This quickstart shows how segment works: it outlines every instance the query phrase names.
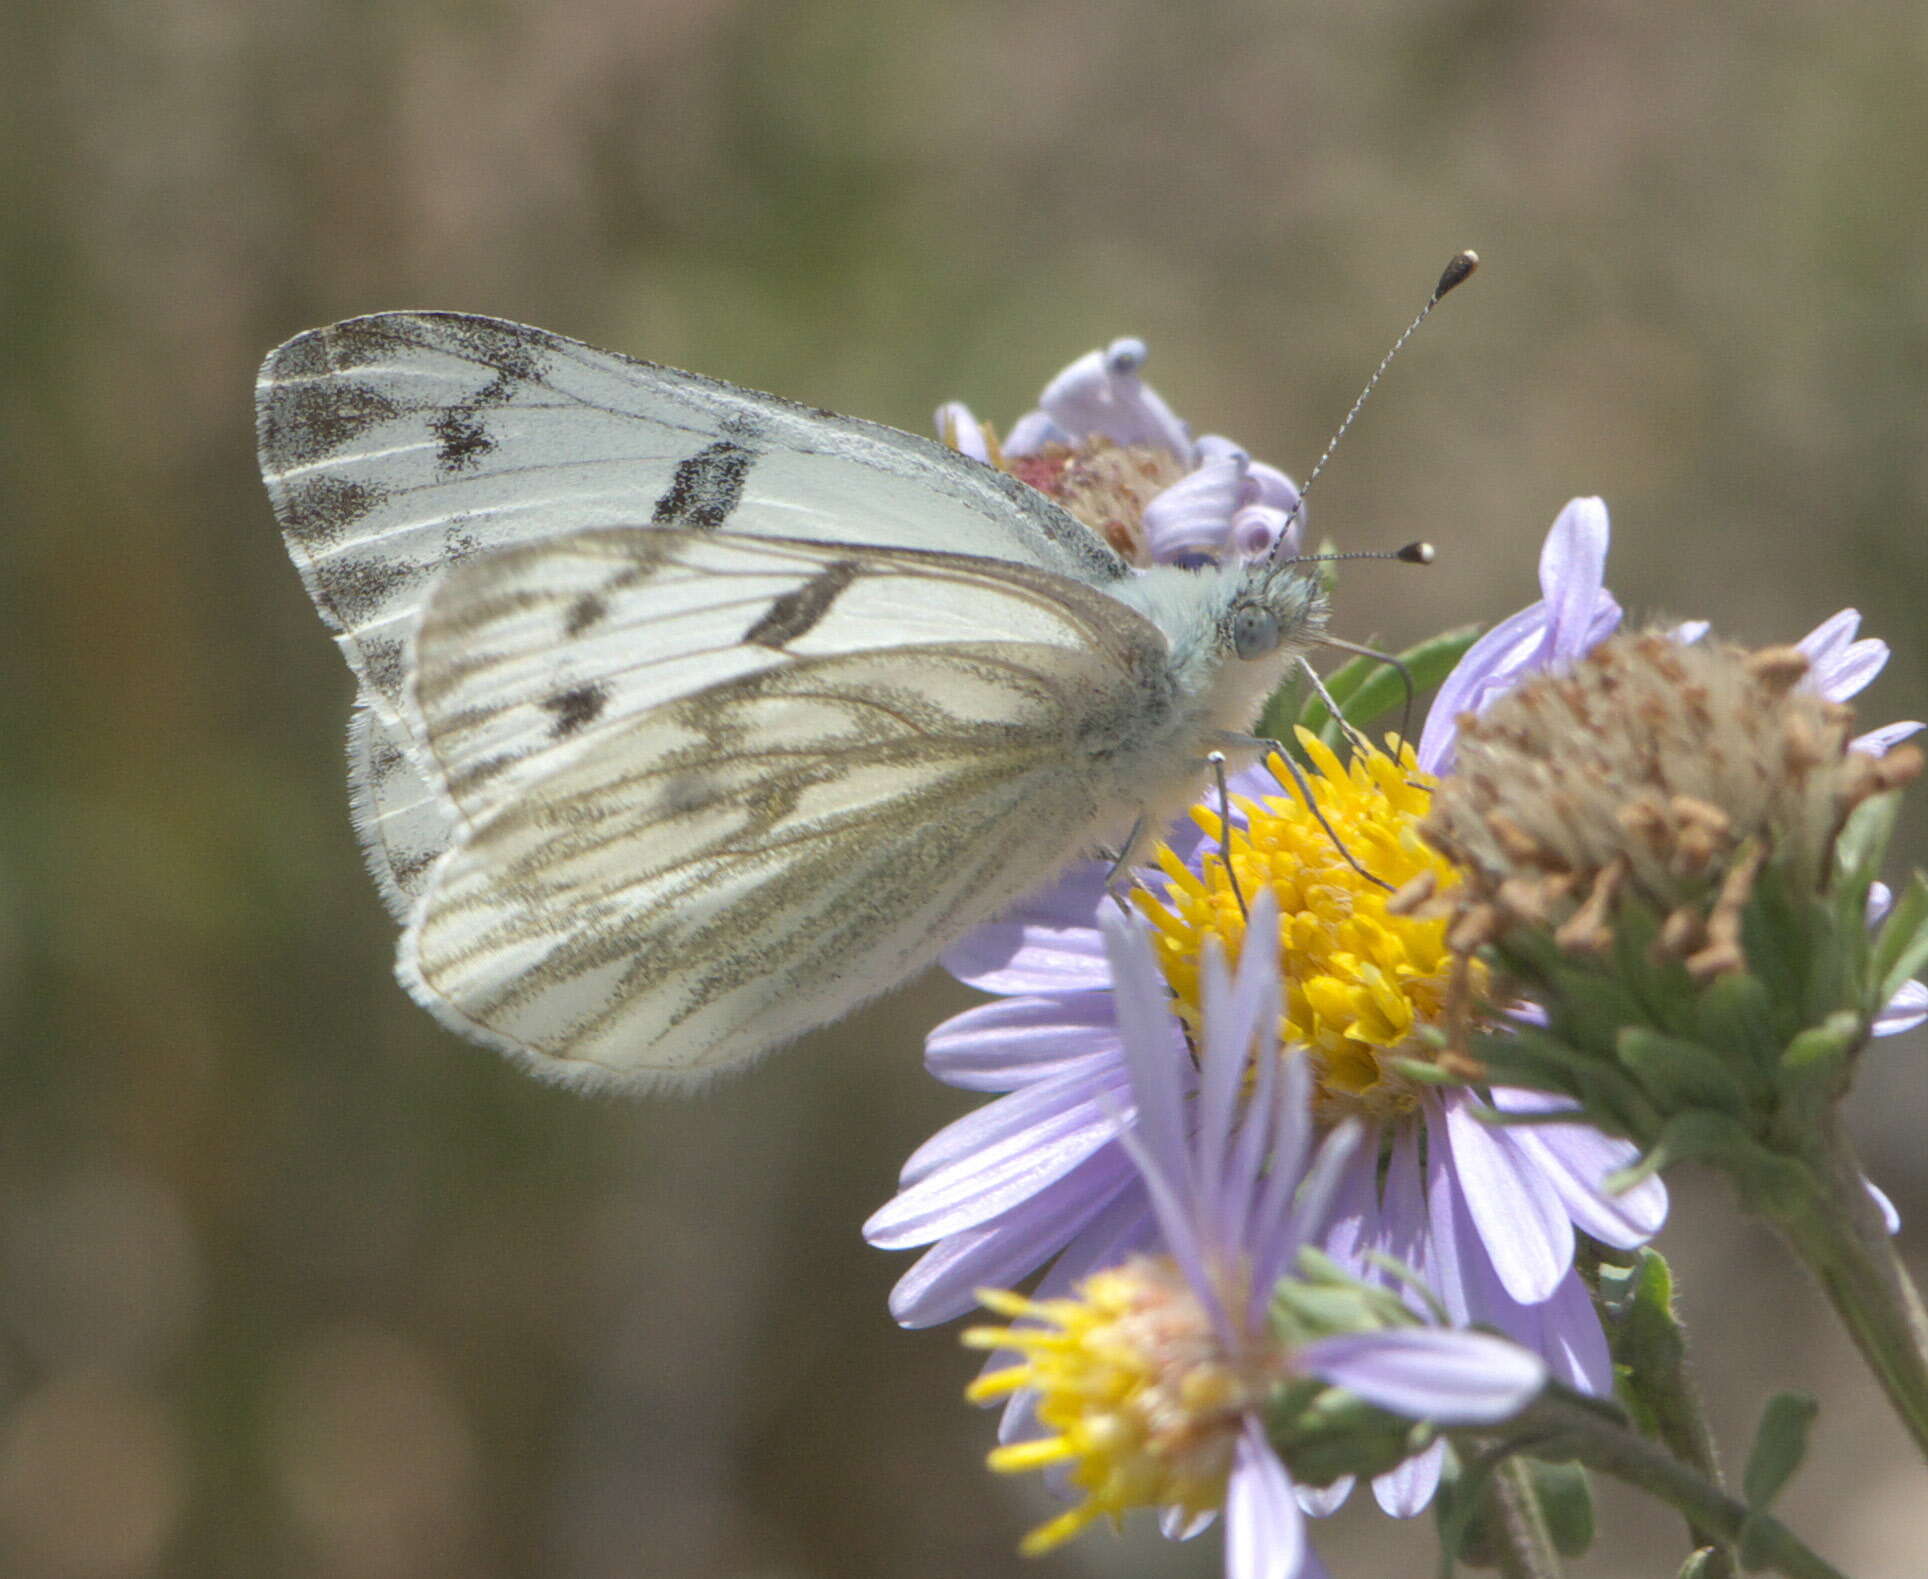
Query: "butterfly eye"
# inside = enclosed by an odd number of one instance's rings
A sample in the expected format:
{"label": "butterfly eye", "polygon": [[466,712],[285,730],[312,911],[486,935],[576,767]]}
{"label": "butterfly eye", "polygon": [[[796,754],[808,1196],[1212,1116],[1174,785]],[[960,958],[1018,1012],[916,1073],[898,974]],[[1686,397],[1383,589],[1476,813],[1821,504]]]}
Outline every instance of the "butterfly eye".
{"label": "butterfly eye", "polygon": [[1216,568],[1219,562],[1216,556],[1206,552],[1193,550],[1182,552],[1176,555],[1169,561],[1174,567],[1187,570],[1200,570]]}
{"label": "butterfly eye", "polygon": [[1248,605],[1234,611],[1232,630],[1233,646],[1238,659],[1246,660],[1265,655],[1275,650],[1279,644],[1280,634],[1278,617],[1271,611],[1260,606]]}

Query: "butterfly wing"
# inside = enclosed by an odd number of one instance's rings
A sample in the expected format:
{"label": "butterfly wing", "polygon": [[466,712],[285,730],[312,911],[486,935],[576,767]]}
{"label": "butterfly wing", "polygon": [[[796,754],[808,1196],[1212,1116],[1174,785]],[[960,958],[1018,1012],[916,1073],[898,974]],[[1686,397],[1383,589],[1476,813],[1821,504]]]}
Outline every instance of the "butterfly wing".
{"label": "butterfly wing", "polygon": [[774,540],[664,528],[655,530],[594,529],[480,559],[455,571],[435,591],[414,638],[403,720],[459,815],[473,823],[541,784],[564,764],[664,704],[812,659],[868,652],[904,653],[904,675],[916,676],[923,652],[940,647],[1003,644],[1054,648],[1127,671],[1163,652],[1163,638],[1143,619],[1101,593],[1048,573],[963,555]]}
{"label": "butterfly wing", "polygon": [[405,685],[405,639],[431,584],[451,566],[473,555],[594,526],[663,526],[871,545],[970,550],[1098,585],[1127,575],[1125,564],[1090,531],[1031,489],[934,441],[608,352],[523,325],[453,313],[373,314],[300,335],[268,356],[256,387],[260,464],[274,508],[312,597],[376,708],[394,717]]}
{"label": "butterfly wing", "polygon": [[[1144,618],[1075,580],[962,556],[738,539],[727,533],[589,531],[457,569],[430,599],[414,648],[419,680],[411,712],[456,808],[456,843],[435,869],[403,943],[400,974],[415,996],[454,1028],[563,1076],[698,1077],[752,1058],[903,980],[964,930],[1008,905],[1100,835],[1115,812],[1101,767],[1120,720],[1143,713],[1146,674],[1163,673],[1165,641]],[[692,653],[716,668],[715,684],[658,690],[658,667],[689,663]],[[665,608],[685,608],[693,591],[699,605],[680,628],[651,637]],[[594,628],[581,622],[583,598],[596,599]]]}
{"label": "butterfly wing", "polygon": [[387,908],[397,921],[405,924],[425,890],[432,868],[454,840],[457,819],[447,797],[412,756],[402,725],[383,716],[365,695],[358,700],[351,717],[347,750],[351,814],[367,865]]}

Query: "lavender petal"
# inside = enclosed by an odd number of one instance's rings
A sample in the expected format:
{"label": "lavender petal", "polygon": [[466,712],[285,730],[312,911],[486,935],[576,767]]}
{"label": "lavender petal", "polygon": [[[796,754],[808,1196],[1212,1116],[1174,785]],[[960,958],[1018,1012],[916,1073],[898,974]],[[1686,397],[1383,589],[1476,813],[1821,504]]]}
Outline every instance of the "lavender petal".
{"label": "lavender petal", "polygon": [[1026,1089],[980,1108],[933,1137],[905,1165],[906,1186],[864,1224],[865,1239],[879,1249],[908,1249],[984,1223],[1045,1190],[1114,1142],[1133,1116],[1121,1078],[1095,1089],[1079,1078]]}
{"label": "lavender petal", "polygon": [[1425,1511],[1434,1497],[1444,1464],[1446,1443],[1436,1439],[1427,1448],[1390,1471],[1375,1478],[1372,1483],[1375,1499],[1384,1512],[1393,1518],[1412,1518]]}
{"label": "lavender petal", "polygon": [[1225,1509],[1226,1579],[1298,1579],[1306,1549],[1305,1528],[1293,1485],[1255,1416],[1246,1418],[1238,1440]]}
{"label": "lavender petal", "polygon": [[1137,1189],[1137,1180],[1122,1155],[1105,1152],[1093,1158],[1050,1190],[1021,1203],[998,1219],[946,1237],[929,1250],[900,1279],[889,1298],[892,1317],[907,1328],[937,1325],[972,1311],[978,1288],[1009,1287],[1021,1282],[1058,1253],[1124,1192]]}
{"label": "lavender petal", "polygon": [[1000,999],[968,1009],[941,1023],[927,1036],[925,1066],[936,1079],[957,1089],[1003,1092],[1030,1085],[1072,1070],[1094,1070],[1105,1062],[1122,1065],[1122,1049],[1115,1027],[1111,995],[1102,991],[1054,996],[1025,996]]}
{"label": "lavender petal", "polygon": [[978,927],[940,957],[944,968],[964,983],[985,992],[1003,995],[1068,993],[1109,988],[1111,979],[1095,917],[1102,910],[1116,909],[1105,898],[1106,866],[1097,862],[1081,862],[1000,919]]}
{"label": "lavender petal", "polygon": [[1547,1299],[1571,1266],[1574,1243],[1572,1223],[1556,1191],[1512,1142],[1507,1132],[1486,1127],[1472,1114],[1472,1099],[1459,1092],[1442,1097],[1446,1133],[1471,1217],[1507,1292],[1525,1304]]}
{"label": "lavender petal", "polygon": [[1301,1367],[1381,1408],[1410,1417],[1450,1425],[1490,1424],[1510,1417],[1545,1386],[1548,1372],[1541,1358],[1516,1344],[1481,1333],[1422,1327],[1333,1336],[1302,1345],[1296,1356]]}

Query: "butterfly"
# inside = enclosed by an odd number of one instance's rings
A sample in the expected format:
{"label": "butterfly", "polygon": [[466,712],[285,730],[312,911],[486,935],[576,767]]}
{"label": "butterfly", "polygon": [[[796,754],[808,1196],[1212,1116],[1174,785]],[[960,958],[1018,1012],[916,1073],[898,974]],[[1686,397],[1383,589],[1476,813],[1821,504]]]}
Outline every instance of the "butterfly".
{"label": "butterfly", "polygon": [[1245,727],[1325,618],[1321,588],[1285,563],[1191,561],[1139,570],[1042,493],[941,443],[482,316],[413,311],[360,317],[299,335],[268,355],[256,389],[260,468],[294,562],[360,686],[348,746],[352,815],[376,884],[403,930],[396,973],[407,991],[447,1026],[553,1077],[587,1084],[692,1081],[745,1063],[906,980],[970,927],[997,916],[1080,857],[1175,812],[1198,793],[1205,754]]}

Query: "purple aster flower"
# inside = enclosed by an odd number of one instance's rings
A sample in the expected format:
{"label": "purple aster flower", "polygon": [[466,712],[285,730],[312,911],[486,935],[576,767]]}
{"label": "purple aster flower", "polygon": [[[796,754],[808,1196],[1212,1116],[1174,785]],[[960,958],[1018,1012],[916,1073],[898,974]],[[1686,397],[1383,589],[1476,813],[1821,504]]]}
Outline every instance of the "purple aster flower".
{"label": "purple aster flower", "polygon": [[1187,554],[1257,556],[1270,553],[1283,536],[1280,554],[1296,553],[1304,528],[1298,487],[1282,471],[1253,459],[1242,447],[1217,434],[1196,439],[1140,374],[1148,353],[1142,341],[1124,337],[1071,363],[1045,387],[1038,408],[1022,416],[1002,442],[961,403],[948,402],[936,411],[936,430],[946,442],[988,464],[997,465],[1061,503],[1133,563],[1171,562]]}
{"label": "purple aster flower", "polygon": [[[1399,1073],[1400,1060],[1432,1056],[1421,1034],[1440,1020],[1449,970],[1443,923],[1387,913],[1384,892],[1361,881],[1297,800],[1256,768],[1234,778],[1233,857],[1243,896],[1271,888],[1279,894],[1288,1041],[1310,1050],[1317,1115],[1329,1123],[1356,1116],[1366,1138],[1339,1182],[1337,1208],[1318,1243],[1365,1279],[1380,1276],[1367,1253],[1385,1250],[1423,1274],[1456,1322],[1490,1324],[1541,1354],[1561,1381],[1602,1394],[1613,1384],[1604,1336],[1573,1261],[1577,1230],[1619,1249],[1642,1244],[1664,1221],[1667,1194],[1657,1177],[1615,1196],[1603,1182],[1636,1158],[1632,1146],[1577,1123],[1491,1128],[1474,1094],[1420,1085]],[[1157,1242],[1156,1217],[1121,1136],[1133,1126],[1116,999],[1098,919],[1107,906],[1103,868],[1090,864],[950,951],[945,964],[965,982],[997,997],[940,1025],[926,1044],[933,1075],[963,1089],[1006,1093],[932,1137],[906,1164],[899,1194],[870,1220],[865,1233],[880,1248],[930,1247],[893,1291],[892,1311],[904,1325],[931,1325],[964,1314],[978,1285],[1007,1285],[1048,1266],[1037,1294],[1050,1299],[1121,1255]],[[1427,765],[1450,764],[1457,716],[1478,709],[1529,674],[1574,661],[1616,628],[1620,609],[1602,585],[1609,524],[1599,500],[1576,500],[1559,515],[1542,556],[1543,600],[1483,636],[1445,683],[1425,728],[1418,762],[1317,760],[1319,805],[1348,848],[1395,887],[1431,869],[1438,881],[1453,881],[1413,830],[1428,806]],[[1182,1005],[1196,980],[1200,933],[1236,939],[1244,928],[1219,855],[1194,825],[1179,827],[1158,886],[1160,958]],[[1833,700],[1865,685],[1880,660],[1838,617],[1808,639],[1826,645],[1818,679]],[[1439,1465],[1416,1459],[1374,1485],[1387,1511],[1414,1514],[1430,1500]],[[1899,996],[1877,1029],[1888,1032],[1928,1018],[1928,992]],[[1549,1099],[1504,1089],[1489,1094],[1501,1110],[1524,1111]],[[1201,807],[1198,823],[1218,832],[1217,810]]]}
{"label": "purple aster flower", "polygon": [[[1309,811],[1257,768],[1236,776],[1241,890],[1278,892],[1288,1040],[1308,1048],[1317,1114],[1329,1124],[1353,1117],[1366,1137],[1339,1179],[1336,1209],[1318,1244],[1360,1278],[1384,1279],[1373,1253],[1392,1254],[1431,1283],[1454,1322],[1490,1324],[1542,1354],[1560,1379],[1596,1393],[1611,1390],[1611,1361],[1588,1295],[1573,1266],[1576,1227],[1619,1248],[1642,1244],[1665,1219],[1666,1193],[1657,1179],[1611,1198],[1603,1180],[1636,1159],[1632,1148],[1576,1124],[1527,1129],[1489,1127],[1473,1094],[1423,1085],[1398,1072],[1400,1059],[1429,1057],[1420,1036],[1441,1017],[1451,966],[1442,923],[1388,913],[1385,893],[1356,874]],[[1039,1295],[1057,1294],[1120,1253],[1156,1242],[1155,1216],[1120,1135],[1132,1119],[1119,1105],[1125,1074],[1108,964],[1099,930],[1104,872],[1081,867],[1017,914],[972,935],[945,962],[965,982],[1002,997],[939,1026],[926,1047],[931,1072],[954,1085],[1009,1093],[944,1130],[908,1161],[899,1195],[866,1225],[872,1242],[887,1248],[932,1246],[895,1289],[892,1311],[906,1325],[933,1324],[964,1313],[978,1284],[1010,1282],[1051,1262]],[[1547,598],[1475,646],[1441,695],[1464,709],[1537,668],[1568,659],[1617,623],[1618,609],[1601,589],[1605,510],[1581,501],[1561,515],[1542,561]],[[1449,868],[1412,833],[1430,800],[1418,770],[1383,757],[1348,768],[1315,752],[1319,808],[1345,845],[1394,888],[1426,871],[1445,881]],[[1159,885],[1161,960],[1182,1004],[1195,986],[1203,936],[1242,933],[1234,895],[1199,885],[1224,865],[1192,828],[1172,837],[1189,864],[1170,861]],[[1437,1451],[1375,1481],[1387,1511],[1413,1515],[1429,1503],[1441,1464]],[[1527,1093],[1495,1093],[1496,1103],[1530,1103]]]}
{"label": "purple aster flower", "polygon": [[1069,1295],[1034,1299],[988,1290],[984,1302],[1023,1325],[972,1329],[966,1341],[1022,1357],[983,1376],[971,1391],[979,1400],[1020,1394],[1025,1429],[991,1455],[995,1469],[1058,1471],[1075,1504],[1027,1538],[1026,1552],[1048,1550],[1097,1520],[1157,1506],[1169,1535],[1192,1535],[1222,1509],[1226,1520],[1226,1573],[1233,1579],[1287,1579],[1319,1569],[1306,1541],[1300,1494],[1267,1434],[1265,1410],[1280,1388],[1303,1376],[1321,1378],[1386,1411],[1439,1424],[1489,1424],[1512,1415],[1544,1387],[1546,1367],[1526,1350],[1489,1336],[1405,1324],[1286,1343],[1268,1314],[1275,1290],[1330,1204],[1360,1136],[1343,1124],[1314,1151],[1308,1060],[1278,1057],[1281,991],[1275,953],[1266,943],[1277,922],[1269,894],[1260,894],[1236,979],[1229,978],[1215,949],[1203,964],[1203,1019],[1195,1067],[1168,1007],[1165,981],[1142,924],[1107,917],[1104,941],[1118,1004],[1124,1090],[1139,1120],[1122,1138],[1165,1254],[1131,1257],[1082,1279]]}

